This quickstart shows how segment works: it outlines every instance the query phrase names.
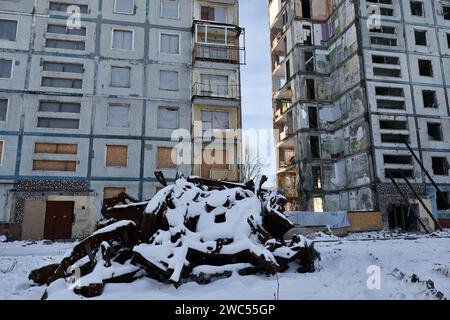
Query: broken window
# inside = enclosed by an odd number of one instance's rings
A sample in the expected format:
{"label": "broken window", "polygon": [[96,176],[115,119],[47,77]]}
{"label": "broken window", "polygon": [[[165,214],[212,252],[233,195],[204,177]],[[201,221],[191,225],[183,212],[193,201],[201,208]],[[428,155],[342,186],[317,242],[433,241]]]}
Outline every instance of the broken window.
{"label": "broken window", "polygon": [[318,128],[318,112],[316,107],[308,107],[308,118],[309,128],[315,129],[313,128]]}
{"label": "broken window", "polygon": [[419,46],[427,46],[427,31],[423,30],[414,30],[415,40],[415,44]]}
{"label": "broken window", "polygon": [[49,48],[65,49],[70,50],[77,50],[84,51],[85,49],[85,42],[83,41],[68,40],[54,39],[46,39],[46,47]]}
{"label": "broken window", "polygon": [[174,19],[178,19],[179,17],[179,0],[161,0],[161,17],[166,18]]}
{"label": "broken window", "polygon": [[128,163],[128,146],[124,145],[107,145],[106,148],[106,167],[127,167]]}
{"label": "broken window", "polygon": [[405,101],[392,100],[382,99],[377,99],[377,107],[381,109],[401,110],[404,110],[406,106],[405,105]]}
{"label": "broken window", "polygon": [[428,137],[430,141],[443,141],[443,136],[441,123],[432,123],[428,122],[427,125],[427,127]]}
{"label": "broken window", "polygon": [[13,20],[7,20],[1,19],[0,22],[0,39],[5,40],[14,41],[16,40],[17,26],[17,21]]}
{"label": "broken window", "polygon": [[430,90],[423,90],[422,92],[423,102],[424,108],[438,108],[437,98],[436,93],[436,91]]}
{"label": "broken window", "polygon": [[[384,99],[378,98],[377,99],[377,107],[383,109],[389,109],[404,110],[405,108],[405,101],[403,100],[393,100],[385,98]],[[377,96],[390,97],[404,97],[404,89],[402,88],[390,87],[376,87],[375,89],[375,93]]]}
{"label": "broken window", "polygon": [[68,160],[33,160],[33,165],[32,170],[35,171],[52,171],[71,172],[75,172],[76,170],[76,161]]}
{"label": "broken window", "polygon": [[40,128],[46,128],[65,129],[79,129],[79,119],[72,119],[56,118],[38,117],[37,127]]}
{"label": "broken window", "polygon": [[58,62],[52,62],[47,61],[43,62],[43,71],[56,72],[77,73],[83,73],[84,71],[84,66],[85,65],[76,63]]}
{"label": "broken window", "polygon": [[315,88],[315,80],[313,79],[306,79],[306,93],[307,99],[311,100],[315,100],[316,99]]}
{"label": "broken window", "polygon": [[311,17],[311,7],[310,0],[303,0],[301,1],[302,9],[302,17],[308,19],[312,18]]}
{"label": "broken window", "polygon": [[110,199],[115,197],[121,193],[124,192],[126,192],[126,188],[124,187],[105,187],[103,190],[103,199]]}
{"label": "broken window", "polygon": [[8,99],[0,99],[0,122],[4,122],[6,121],[8,105]]}
{"label": "broken window", "polygon": [[308,46],[312,45],[312,37],[311,26],[303,26],[303,36],[304,44]]}
{"label": "broken window", "polygon": [[403,88],[389,87],[375,87],[376,95],[383,96],[387,96],[404,97],[404,90]]}
{"label": "broken window", "polygon": [[88,5],[84,5],[80,4],[75,1],[71,3],[56,1],[50,1],[49,4],[49,10],[55,11],[66,12],[71,6],[75,6],[79,7],[80,13],[84,14],[88,14],[89,12]]}
{"label": "broken window", "polygon": [[130,104],[111,104],[108,106],[107,119],[107,125],[110,127],[129,127],[130,108]]}
{"label": "broken window", "polygon": [[74,28],[69,28],[65,25],[53,24],[48,24],[47,27],[47,33],[61,34],[74,35],[82,36],[86,36],[86,27]]}
{"label": "broken window", "polygon": [[8,79],[12,78],[12,72],[13,60],[9,59],[0,59],[0,78],[4,79]]}
{"label": "broken window", "polygon": [[167,90],[174,91],[178,90],[178,72],[174,71],[161,70],[160,73],[160,90]]}
{"label": "broken window", "polygon": [[410,1],[411,15],[414,16],[420,16],[420,17],[424,16],[423,3],[422,1]]}
{"label": "broken window", "polygon": [[81,89],[83,81],[80,79],[70,79],[62,78],[46,77],[42,77],[42,80],[41,85],[45,87],[67,88],[72,89]]}
{"label": "broken window", "polygon": [[389,38],[372,36],[370,38],[371,44],[376,45],[393,46],[397,46],[397,39],[395,38]]}
{"label": "broken window", "polygon": [[79,103],[68,102],[46,101],[40,101],[39,104],[38,111],[43,112],[50,112],[71,113],[80,113],[81,109],[81,104]]}
{"label": "broken window", "polygon": [[77,154],[78,150],[78,145],[76,144],[71,144],[51,143],[35,143],[34,153],[41,154]]}
{"label": "broken window", "polygon": [[418,59],[419,71],[420,76],[433,77],[433,69],[431,60]]}
{"label": "broken window", "polygon": [[218,111],[202,110],[201,114],[202,126],[202,130],[204,134],[213,130],[225,130],[230,128],[230,116],[229,112],[222,111]]}
{"label": "broken window", "polygon": [[177,163],[173,161],[173,156],[176,156],[172,153],[176,153],[177,149],[170,147],[158,147],[157,150],[157,168],[160,169],[176,169],[177,167]]}
{"label": "broken window", "polygon": [[135,7],[134,0],[115,0],[114,12],[116,13],[125,14],[134,14],[135,10]]}
{"label": "broken window", "polygon": [[318,189],[322,189],[322,174],[321,167],[318,167],[314,166],[313,168],[312,166],[313,179],[313,183],[314,187]]}
{"label": "broken window", "polygon": [[315,67],[314,54],[312,51],[306,51],[304,52],[305,66],[305,71],[309,72],[313,72],[315,71]]}
{"label": "broken window", "polygon": [[450,20],[450,6],[446,5],[443,5],[442,7],[443,11],[443,15],[445,20]]}
{"label": "broken window", "polygon": [[291,77],[290,61],[291,60],[286,60],[285,66],[286,74],[286,80],[289,81]]}
{"label": "broken window", "polygon": [[446,157],[432,157],[432,166],[433,172],[435,175],[448,176],[449,174],[449,165],[448,161]]}
{"label": "broken window", "polygon": [[158,128],[171,129],[175,129],[179,128],[179,109],[177,108],[165,107],[159,107],[158,112]]}
{"label": "broken window", "polygon": [[133,31],[129,30],[123,30],[113,29],[112,49],[129,50],[133,50]]}
{"label": "broken window", "polygon": [[385,154],[384,156],[383,154],[384,163],[387,164],[394,164],[411,165],[412,163],[412,156],[408,155],[389,155]]}
{"label": "broken window", "polygon": [[179,54],[179,35],[167,34],[161,34],[160,45],[160,52],[162,53]]}
{"label": "broken window", "polygon": [[310,139],[310,144],[311,154],[313,158],[320,158],[320,144],[319,137],[317,136],[311,136]]}
{"label": "broken window", "polygon": [[111,86],[114,87],[126,88],[130,88],[131,74],[131,68],[129,67],[122,67],[112,66],[111,69]]}
{"label": "broken window", "polygon": [[447,210],[450,208],[450,192],[441,192],[439,193],[441,194],[437,193],[436,194],[437,209],[440,211]]}

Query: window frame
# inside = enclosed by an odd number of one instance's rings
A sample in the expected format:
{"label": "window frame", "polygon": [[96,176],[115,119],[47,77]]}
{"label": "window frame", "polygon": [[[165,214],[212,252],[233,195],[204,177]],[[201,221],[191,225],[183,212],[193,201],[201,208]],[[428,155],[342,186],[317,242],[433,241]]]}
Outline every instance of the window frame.
{"label": "window frame", "polygon": [[[159,90],[166,91],[174,92],[178,92],[180,89],[180,74],[178,71],[170,70],[164,70],[160,69],[159,76]],[[175,73],[177,74],[177,87],[176,89],[172,89],[162,88],[162,84],[161,77],[162,72],[166,72]]]}
{"label": "window frame", "polygon": [[1,18],[0,20],[7,21],[11,21],[16,22],[16,30],[14,38],[14,40],[4,39],[0,39],[0,41],[4,41],[15,42],[17,41],[17,37],[19,28],[19,20],[9,19],[5,18]]}
{"label": "window frame", "polygon": [[[180,13],[181,9],[180,2],[179,0],[160,0],[160,18],[164,19],[179,20],[180,20]],[[165,2],[166,1],[176,1],[177,3],[177,17],[178,18],[168,17],[163,16],[163,2]]]}
{"label": "window frame", "polygon": [[0,77],[0,80],[12,80],[14,76],[14,68],[16,60],[13,56],[12,58],[6,57],[0,57],[0,60],[7,60],[11,61],[11,68],[10,77],[8,78],[4,78]]}
{"label": "window frame", "polygon": [[117,10],[117,1],[119,0],[114,0],[114,4],[113,11],[114,14],[118,14],[131,15],[135,15],[136,13],[136,7],[135,0],[131,0],[132,2],[132,6],[133,8],[131,13],[129,12],[122,12]]}
{"label": "window frame", "polygon": [[[159,129],[170,130],[175,130],[180,128],[180,107],[164,106],[158,106],[157,124],[157,128]],[[161,120],[160,113],[162,109],[170,109],[177,110],[178,117],[177,118],[177,128],[165,128],[161,126]]]}
{"label": "window frame", "polygon": [[[130,128],[130,122],[131,108],[131,104],[121,103],[111,103],[107,106],[106,125],[109,128]],[[119,107],[117,106],[121,106],[125,107],[125,105],[128,109],[128,114],[127,125],[125,126],[120,125],[120,126],[111,125],[110,120],[110,107]]]}
{"label": "window frame", "polygon": [[3,166],[4,153],[5,149],[5,139],[0,139],[0,142],[2,142],[1,152],[0,159],[0,166]]}
{"label": "window frame", "polygon": [[[129,166],[129,145],[121,144],[106,144],[105,147],[105,160],[104,162],[105,168],[122,168],[122,169],[130,167]],[[124,166],[118,166],[108,165],[107,161],[108,159],[108,148],[109,146],[116,147],[125,147],[127,148],[126,165]]]}
{"label": "window frame", "polygon": [[[172,33],[163,31],[165,32],[159,32],[159,53],[162,54],[167,54],[180,56],[181,54],[181,35],[178,33]],[[167,52],[162,52],[162,39],[163,35],[172,36],[177,36],[178,38],[178,51],[177,53]]]}
{"label": "window frame", "polygon": [[[131,83],[132,67],[128,66],[123,66],[111,65],[111,71],[110,76],[111,74],[110,81],[110,87],[113,88],[118,88],[131,89]],[[129,71],[129,86],[114,86],[113,83],[113,76],[112,76],[114,67],[115,68],[118,69],[128,69]]]}
{"label": "window frame", "polygon": [[[117,50],[127,52],[134,51],[135,47],[135,31],[134,29],[126,28],[120,28],[112,27],[111,30],[111,50]],[[114,32],[116,31],[120,31],[131,32],[132,34],[131,45],[131,49],[115,48],[114,45]]]}

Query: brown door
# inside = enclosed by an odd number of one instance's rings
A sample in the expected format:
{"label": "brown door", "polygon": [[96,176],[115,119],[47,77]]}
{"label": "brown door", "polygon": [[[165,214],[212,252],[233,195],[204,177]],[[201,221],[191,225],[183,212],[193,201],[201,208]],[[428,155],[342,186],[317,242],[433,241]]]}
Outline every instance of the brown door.
{"label": "brown door", "polygon": [[47,201],[46,212],[44,232],[44,238],[52,240],[58,239],[70,239],[73,219],[74,202],[53,201]]}

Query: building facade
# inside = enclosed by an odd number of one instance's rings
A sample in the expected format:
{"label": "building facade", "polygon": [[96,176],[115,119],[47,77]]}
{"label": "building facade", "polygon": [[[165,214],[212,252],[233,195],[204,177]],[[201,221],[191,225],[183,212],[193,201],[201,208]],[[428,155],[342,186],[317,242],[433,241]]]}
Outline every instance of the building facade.
{"label": "building facade", "polygon": [[[25,239],[54,239],[79,238],[91,233],[100,214],[102,200],[124,191],[138,199],[150,199],[161,186],[154,176],[154,171],[163,171],[168,181],[173,181],[177,172],[231,180],[239,180],[237,160],[240,156],[240,138],[215,140],[217,145],[227,144],[236,151],[226,155],[227,163],[210,163],[202,158],[196,163],[193,150],[187,155],[192,161],[174,161],[171,154],[187,131],[189,141],[197,143],[202,151],[207,143],[199,139],[201,135],[209,137],[241,127],[240,92],[240,65],[244,63],[243,30],[239,27],[238,0],[38,0],[0,1],[0,2],[0,232]],[[185,130],[175,139],[171,136],[177,130]]]}
{"label": "building facade", "polygon": [[[394,186],[390,177],[396,181],[414,206],[418,203],[407,189],[403,175],[442,224],[448,225],[450,216],[448,203],[450,188],[449,166],[450,158],[450,1],[393,0],[269,0],[271,53],[272,54],[274,127],[279,130],[277,183],[279,187],[289,191],[291,210],[328,211],[382,211],[386,226],[408,228],[408,221],[400,223],[406,205],[404,199]],[[426,172],[430,174],[442,192],[439,198]],[[409,144],[424,166],[424,171],[404,142]]]}

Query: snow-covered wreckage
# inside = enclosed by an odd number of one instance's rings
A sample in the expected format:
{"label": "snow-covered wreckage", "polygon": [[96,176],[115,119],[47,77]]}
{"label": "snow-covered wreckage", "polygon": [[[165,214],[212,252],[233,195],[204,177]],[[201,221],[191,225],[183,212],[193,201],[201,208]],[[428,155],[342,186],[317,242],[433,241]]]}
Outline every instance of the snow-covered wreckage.
{"label": "snow-covered wreckage", "polygon": [[69,290],[86,297],[100,296],[107,283],[129,283],[141,277],[147,277],[178,286],[187,281],[195,281],[203,285],[217,279],[230,276],[234,272],[244,275],[261,273],[271,275],[285,271],[291,266],[297,268],[298,272],[314,272],[315,261],[321,258],[313,244],[299,234],[286,241],[282,237],[295,226],[283,215],[286,198],[277,191],[262,189],[266,176],[244,184],[237,184],[192,177],[179,177],[173,185],[167,185],[164,178],[160,180],[165,186],[149,202],[140,202],[125,194],[106,201],[102,211],[104,218],[98,225],[98,230],[89,237],[78,243],[67,253],[59,264],[54,264],[31,271],[29,278],[37,284],[48,286],[42,298],[57,297],[60,290]]}

